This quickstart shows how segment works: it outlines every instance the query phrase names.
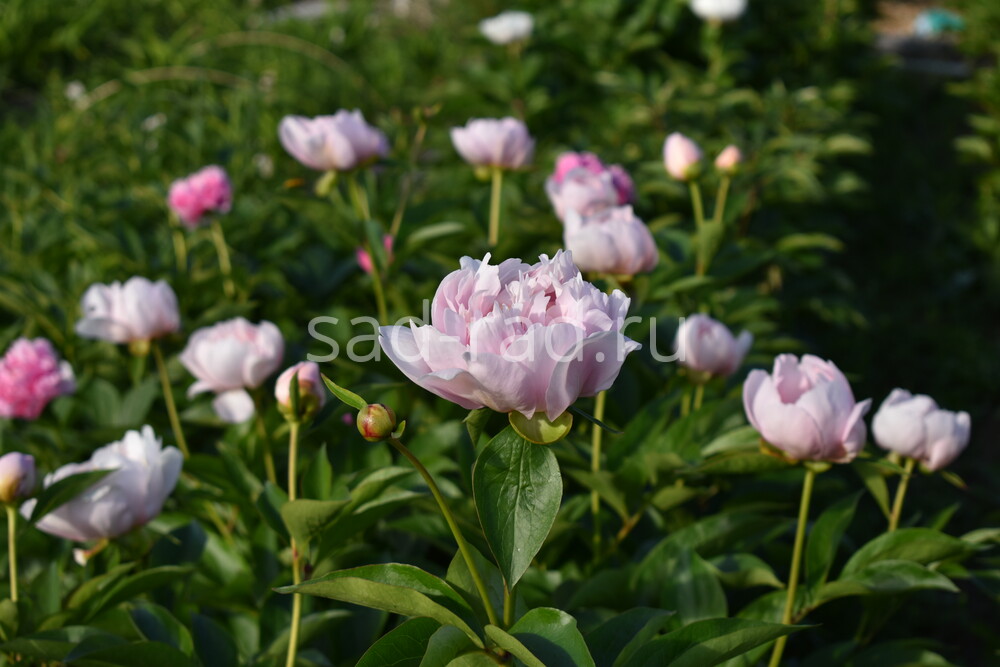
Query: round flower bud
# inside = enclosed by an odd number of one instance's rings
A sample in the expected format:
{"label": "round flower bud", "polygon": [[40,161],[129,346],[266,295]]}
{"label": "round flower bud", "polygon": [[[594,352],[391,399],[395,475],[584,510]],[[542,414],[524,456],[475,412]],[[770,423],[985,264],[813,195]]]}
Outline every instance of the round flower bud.
{"label": "round flower bud", "polygon": [[369,442],[377,442],[389,438],[397,427],[396,416],[392,409],[382,404],[369,404],[358,413],[356,422],[359,433]]}
{"label": "round flower bud", "polygon": [[[298,422],[310,420],[325,405],[326,395],[321,378],[318,365],[314,362],[300,362],[285,370],[279,377],[275,386],[275,394],[281,414],[289,421]],[[293,377],[297,378],[298,392],[297,413],[292,398],[292,381]]]}
{"label": "round flower bud", "polygon": [[28,497],[33,493],[35,485],[35,462],[33,456],[14,452],[10,452],[0,458],[0,500],[4,503],[13,503]]}

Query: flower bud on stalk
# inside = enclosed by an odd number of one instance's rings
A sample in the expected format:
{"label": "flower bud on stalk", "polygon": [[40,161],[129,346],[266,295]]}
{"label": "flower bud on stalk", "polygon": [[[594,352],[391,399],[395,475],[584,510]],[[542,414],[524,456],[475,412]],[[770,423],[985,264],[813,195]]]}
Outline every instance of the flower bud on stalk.
{"label": "flower bud on stalk", "polygon": [[14,452],[10,452],[0,458],[0,502],[9,504],[16,503],[32,495],[35,487],[35,462],[33,456]]}
{"label": "flower bud on stalk", "polygon": [[382,404],[369,404],[359,411],[356,422],[359,433],[369,442],[377,442],[390,438],[397,427],[396,415],[392,409]]}
{"label": "flower bud on stalk", "polygon": [[319,368],[315,362],[300,362],[285,370],[279,377],[275,386],[275,396],[277,400],[279,410],[286,420],[293,422],[303,422],[311,420],[324,406],[326,401],[326,394],[322,387]]}

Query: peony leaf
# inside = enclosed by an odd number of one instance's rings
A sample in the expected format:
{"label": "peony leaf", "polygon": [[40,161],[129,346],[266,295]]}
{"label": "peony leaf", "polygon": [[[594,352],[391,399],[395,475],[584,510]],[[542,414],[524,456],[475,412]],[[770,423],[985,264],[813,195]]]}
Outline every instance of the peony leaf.
{"label": "peony leaf", "polygon": [[384,635],[372,644],[357,663],[355,667],[384,667],[388,665],[395,667],[419,667],[432,635],[443,626],[437,621],[430,618],[411,618]]}
{"label": "peony leaf", "polygon": [[695,622],[649,642],[624,663],[624,667],[661,667],[668,664],[672,667],[711,667],[743,654],[757,647],[801,629],[801,626],[793,626],[735,618],[720,618]]}
{"label": "peony leaf", "polygon": [[368,405],[368,402],[358,395],[338,385],[331,380],[323,373],[322,377],[325,384],[334,396],[346,404],[360,411]]}

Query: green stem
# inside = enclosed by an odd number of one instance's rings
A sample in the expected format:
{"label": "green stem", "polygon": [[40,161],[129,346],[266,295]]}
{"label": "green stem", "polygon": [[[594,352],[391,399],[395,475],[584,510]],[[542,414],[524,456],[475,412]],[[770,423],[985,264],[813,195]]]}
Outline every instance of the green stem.
{"label": "green stem", "polygon": [[[792,623],[804,541],[808,517],[810,500],[817,471],[807,466],[804,481],[792,557],[791,571],[789,577],[785,607],[783,612],[782,623],[788,625]],[[776,640],[770,662],[768,667],[777,667],[780,663],[783,651],[787,642],[787,635]]]}
{"label": "green stem", "polygon": [[704,384],[699,383],[695,388],[693,404],[693,410],[697,411],[701,408],[703,400],[704,392]]}
{"label": "green stem", "polygon": [[889,521],[888,532],[893,532],[897,529],[901,515],[904,500],[915,465],[916,460],[912,458],[907,458],[904,464],[904,471],[901,477],[897,490]]}
{"label": "green stem", "polygon": [[491,188],[489,227],[489,244],[492,248],[498,244],[503,173],[503,170],[498,167],[492,167],[491,179],[492,183]]}
{"label": "green stem", "polygon": [[356,173],[351,172],[347,181],[349,194],[356,211],[363,221],[367,221],[371,219],[370,209],[368,203],[367,196],[363,194],[357,180]]}
{"label": "green stem", "polygon": [[186,240],[183,231],[180,227],[175,225],[172,230],[172,235],[176,262],[178,273],[182,275],[186,274],[188,265]]}
{"label": "green stem", "polygon": [[389,324],[388,319],[387,309],[382,279],[378,264],[375,260],[375,255],[370,243],[366,241],[363,244],[371,259],[372,269],[371,275],[374,295],[378,314],[379,323],[383,325]]}
{"label": "green stem", "polygon": [[681,418],[688,416],[690,414],[691,402],[692,398],[691,389],[686,389],[682,397],[681,408]]}
{"label": "green stem", "polygon": [[[290,428],[289,443],[288,474],[288,492],[289,502],[297,499],[297,481],[296,476],[299,433],[300,424],[294,421],[289,423]],[[294,667],[299,640],[299,633],[302,611],[302,595],[297,593],[293,595],[292,616],[286,662],[286,667]],[[300,556],[296,542],[293,537],[291,541],[293,576],[293,584],[301,584]]]}
{"label": "green stem", "polygon": [[263,417],[261,409],[260,401],[256,401],[255,418],[255,422],[258,435],[262,442],[264,457],[265,472],[268,480],[276,486],[278,485],[271,445],[270,436],[267,430]]}
{"label": "green stem", "polygon": [[721,180],[720,186],[717,195],[713,218],[715,223],[721,225],[724,219],[724,213],[729,190],[731,183],[731,179],[728,175],[724,175]]}
{"label": "green stem", "polygon": [[222,226],[217,219],[213,219],[211,226],[211,231],[214,244],[217,252],[220,268],[224,278],[224,287],[225,293],[228,298],[233,298],[235,295],[235,285],[232,278],[232,267],[228,248],[226,243]]}
{"label": "green stem", "polygon": [[704,247],[705,239],[704,226],[705,222],[704,211],[700,187],[696,181],[693,180],[689,182],[689,186],[695,218],[696,226],[696,275],[704,275],[706,268],[704,258]]}
{"label": "green stem", "polygon": [[492,605],[485,585],[476,565],[469,547],[443,495],[429,472],[414,454],[396,438],[388,438],[391,445],[410,461],[424,479],[439,507],[455,539],[472,577],[482,601],[491,624],[499,627],[499,623]]}
{"label": "green stem", "polygon": [[17,583],[18,579],[17,563],[16,542],[17,510],[13,505],[8,504],[6,507],[8,523],[8,539],[10,583],[10,598],[15,604],[18,600],[18,587]]}
{"label": "green stem", "polygon": [[[594,475],[598,475],[601,469],[601,453],[603,430],[598,424],[593,424],[591,462],[591,470]],[[594,531],[593,539],[595,548],[595,557],[599,554],[601,539],[600,512],[600,497],[597,491],[592,488],[591,495],[591,508],[593,517]],[[597,421],[603,421],[604,417],[607,391],[600,391],[595,400],[594,416]]]}
{"label": "green stem", "polygon": [[503,627],[508,628],[513,624],[514,608],[514,595],[505,582],[504,585],[504,590]]}
{"label": "green stem", "polygon": [[399,201],[390,226],[390,235],[395,238],[398,234],[402,223],[404,214],[412,189],[413,175],[422,145],[428,128],[427,123],[421,119],[410,150],[410,161],[409,168],[404,177]]}
{"label": "green stem", "polygon": [[158,342],[154,340],[151,345],[161,383],[162,391],[167,408],[169,418],[175,439],[185,459],[191,456],[183,432],[175,404],[169,377],[164,359]]}

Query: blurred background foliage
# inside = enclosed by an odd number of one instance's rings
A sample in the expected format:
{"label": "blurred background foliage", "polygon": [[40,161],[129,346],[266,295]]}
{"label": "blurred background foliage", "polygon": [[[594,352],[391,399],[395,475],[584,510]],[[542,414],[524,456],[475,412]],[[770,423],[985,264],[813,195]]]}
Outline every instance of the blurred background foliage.
{"label": "blurred background foliage", "polygon": [[[19,335],[49,336],[78,372],[82,391],[55,404],[54,416],[5,436],[42,450],[43,468],[81,456],[147,419],[167,430],[153,405],[157,390],[122,350],[74,336],[79,298],[88,285],[139,275],[167,278],[178,293],[186,331],[237,314],[276,321],[289,341],[288,361],[329,349],[307,335],[306,324],[318,314],[341,318],[326,334],[344,344],[353,333],[349,318],[372,312],[369,282],[353,261],[356,240],[344,234],[346,213],[311,195],[315,179],[282,150],[275,131],[282,116],[358,108],[391,138],[393,157],[366,179],[376,217],[388,223],[396,214],[402,190],[412,189],[391,274],[390,308],[396,317],[413,314],[462,255],[482,256],[488,190],[455,155],[446,130],[472,117],[518,115],[537,138],[536,168],[508,178],[501,256],[533,257],[561,247],[561,229],[544,194],[543,182],[561,150],[590,150],[629,169],[638,184],[637,212],[653,227],[664,254],[659,270],[633,284],[634,310],[646,316],[682,316],[706,301],[715,317],[758,336],[749,362],[766,366],[775,353],[809,351],[834,360],[851,377],[857,395],[880,401],[895,385],[931,394],[945,407],[973,413],[973,443],[954,468],[970,486],[958,496],[961,512],[934,514],[956,502],[956,491],[938,478],[922,480],[907,509],[959,533],[1000,520],[995,490],[1000,484],[996,435],[1000,426],[1000,127],[1000,6],[991,0],[953,0],[968,25],[958,40],[969,75],[958,79],[912,69],[874,48],[875,1],[752,0],[742,21],[719,28],[701,23],[681,0],[526,0],[517,6],[536,15],[534,36],[522,52],[492,45],[477,34],[477,21],[507,8],[500,2],[430,0],[304,3],[317,14],[303,19],[275,0],[4,0],[0,19],[0,349]],[[748,155],[727,215],[738,234],[721,250],[710,280],[691,282],[688,190],[665,177],[660,156],[665,135],[684,131],[713,155],[732,142]],[[211,242],[193,234],[193,270],[176,276],[164,199],[169,182],[211,162],[224,165],[234,180],[235,209],[224,221],[243,298],[222,302]],[[424,439],[428,464],[465,486],[472,454],[456,421],[463,413],[403,384],[389,363],[359,365],[340,358],[330,373],[397,406]],[[611,422],[624,425],[638,411],[674,410],[680,391],[675,371],[629,361],[609,408]],[[953,638],[952,660],[976,665],[999,641],[977,613],[987,599],[941,597],[931,636]],[[337,419],[322,426],[334,470],[357,470],[389,464],[385,450],[337,447],[355,435]],[[669,436],[709,441],[739,414],[738,381],[718,389],[714,409]],[[413,550],[412,533],[444,539],[442,528],[399,519],[381,538],[337,562],[364,562],[372,554]],[[791,498],[795,483],[778,473],[777,486],[762,490],[752,481],[722,481],[730,506]],[[717,485],[697,506],[636,529],[641,545],[720,506]],[[224,590],[237,591],[251,572],[280,574],[275,561],[236,567]],[[921,608],[901,609],[906,625],[888,637],[920,635],[930,622]],[[184,415],[192,430],[216,428],[203,401]],[[820,508],[858,481],[846,472],[821,492]],[[198,457],[191,465],[210,478],[222,463]],[[267,582],[254,592],[236,605],[258,605]],[[366,637],[345,630],[341,641],[365,646]],[[233,427],[225,438],[253,438],[243,427]],[[877,511],[863,529],[881,531]],[[658,345],[662,352],[673,331],[667,324]],[[819,620],[833,628],[843,621],[832,614]],[[189,381],[174,361],[176,385]],[[283,616],[267,625],[276,636]],[[645,330],[629,333],[649,344]],[[266,552],[274,535],[259,538]]]}

